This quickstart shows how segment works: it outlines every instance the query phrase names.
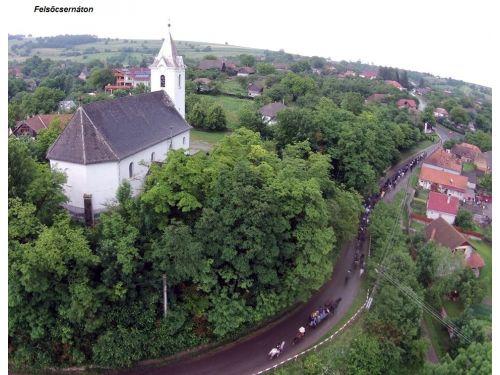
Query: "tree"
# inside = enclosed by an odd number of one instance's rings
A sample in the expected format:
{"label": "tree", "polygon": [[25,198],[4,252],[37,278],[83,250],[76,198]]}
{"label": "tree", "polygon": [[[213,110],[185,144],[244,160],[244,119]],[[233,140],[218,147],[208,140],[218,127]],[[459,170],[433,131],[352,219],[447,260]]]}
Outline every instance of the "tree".
{"label": "tree", "polygon": [[475,227],[472,215],[470,212],[462,208],[460,208],[458,213],[455,219],[455,225],[456,225],[463,229],[468,230],[474,230]]}
{"label": "tree", "polygon": [[119,98],[123,97],[128,96],[130,91],[124,89],[114,90],[113,95],[114,97]]}
{"label": "tree", "polygon": [[481,176],[478,180],[478,186],[482,189],[490,193],[492,192],[492,176],[491,174],[487,174],[482,177]]}
{"label": "tree", "polygon": [[110,84],[115,82],[115,78],[111,69],[105,68],[95,68],[91,73],[87,80],[87,84],[91,89],[102,90],[106,84]]}
{"label": "tree", "polygon": [[312,139],[316,128],[315,124],[311,121],[312,115],[313,117],[312,111],[305,109],[295,109],[287,108],[277,113],[277,124],[275,127],[274,135],[279,147],[284,147],[285,145]]}
{"label": "tree", "polygon": [[449,113],[450,119],[454,122],[460,124],[467,124],[469,120],[469,116],[468,113],[461,107],[457,106],[451,109]]}
{"label": "tree", "polygon": [[396,348],[391,345],[381,345],[378,339],[369,335],[358,337],[351,342],[346,357],[346,374],[358,375],[397,374],[398,372],[400,358]]}
{"label": "tree", "polygon": [[244,127],[255,132],[258,132],[263,138],[267,138],[270,136],[271,132],[270,128],[265,124],[264,124],[262,120],[262,116],[260,112],[250,107],[244,107],[239,113],[239,120],[240,126]]}
{"label": "tree", "polygon": [[447,355],[441,363],[437,365],[428,366],[425,371],[425,375],[488,375],[492,373],[492,348],[491,343],[472,343],[467,349],[459,348],[459,353],[453,360]]}
{"label": "tree", "polygon": [[224,110],[221,105],[217,104],[212,104],[207,110],[204,121],[204,125],[203,127],[209,130],[222,130],[226,129],[227,123],[226,116]]}
{"label": "tree", "polygon": [[294,63],[290,65],[290,70],[295,73],[298,73],[307,72],[311,71],[311,67],[308,61],[306,60],[302,60],[304,61],[299,61]]}
{"label": "tree", "polygon": [[302,96],[309,92],[315,92],[317,88],[316,82],[312,78],[308,77],[304,77],[297,74],[289,73],[281,80],[281,83],[292,97],[295,102],[299,96]]}
{"label": "tree", "polygon": [[490,133],[487,133],[480,130],[475,131],[477,132],[472,133],[470,132],[466,133],[465,138],[465,142],[473,144],[479,147],[483,152],[490,151],[492,150],[492,137]]}
{"label": "tree", "polygon": [[241,54],[239,57],[241,65],[249,67],[251,67],[255,65],[255,58],[253,55],[245,54]]}
{"label": "tree", "polygon": [[258,74],[265,75],[274,74],[276,71],[275,67],[271,64],[267,63],[257,63],[256,66],[256,70]]}
{"label": "tree", "polygon": [[63,100],[65,96],[64,92],[58,89],[53,89],[46,87],[38,87],[32,94],[28,94],[23,97],[21,104],[21,108],[23,113],[31,115],[36,114],[42,114],[49,113],[56,110],[58,106],[59,101]]}
{"label": "tree", "polygon": [[42,130],[38,133],[37,137],[34,142],[34,152],[36,157],[39,162],[46,162],[46,155],[49,148],[55,141],[61,133],[63,129],[61,123],[60,118],[57,117],[52,120],[47,128]]}
{"label": "tree", "polygon": [[359,93],[355,92],[349,92],[343,95],[343,99],[341,105],[342,108],[350,111],[357,115],[360,114],[363,108],[364,102],[364,98]]}

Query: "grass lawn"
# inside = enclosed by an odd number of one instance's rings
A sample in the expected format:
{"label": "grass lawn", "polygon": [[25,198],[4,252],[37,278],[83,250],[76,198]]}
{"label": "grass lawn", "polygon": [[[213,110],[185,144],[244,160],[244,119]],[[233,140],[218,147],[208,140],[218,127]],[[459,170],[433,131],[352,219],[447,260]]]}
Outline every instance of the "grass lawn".
{"label": "grass lawn", "polygon": [[417,199],[417,197],[425,202],[427,202],[428,197],[429,193],[429,190],[421,189],[423,188],[418,188],[417,190],[416,188],[415,199]]}
{"label": "grass lawn", "polygon": [[192,140],[203,141],[213,144],[217,143],[218,142],[223,138],[231,132],[227,131],[222,131],[218,132],[206,131],[194,129],[192,129],[190,135],[191,133],[191,138]]}
{"label": "grass lawn", "polygon": [[464,307],[461,301],[454,302],[444,297],[443,298],[443,306],[445,309],[447,313],[449,318],[452,319],[459,317],[462,312],[463,312],[464,308]]}
{"label": "grass lawn", "polygon": [[428,313],[424,312],[423,316],[428,330],[430,339],[438,357],[441,359],[447,351],[450,343],[448,333],[446,329],[439,321],[434,318]]}
{"label": "grass lawn", "polygon": [[476,241],[470,240],[471,244],[475,247],[476,251],[480,254],[486,264],[480,272],[480,279],[484,281],[487,285],[487,291],[486,296],[490,298],[492,297],[492,250],[491,245],[483,241]]}
{"label": "grass lawn", "polygon": [[244,106],[252,103],[252,99],[242,99],[226,96],[211,96],[212,100],[213,99],[222,106],[225,112],[227,120],[227,127],[230,129],[236,129],[239,123],[239,113]]}
{"label": "grass lawn", "polygon": [[473,163],[464,163],[463,166],[463,172],[471,172],[475,170],[475,167]]}
{"label": "grass lawn", "polygon": [[244,89],[238,81],[234,80],[226,79],[223,84],[221,90],[222,91],[226,93],[242,95],[247,95],[247,90]]}
{"label": "grass lawn", "polygon": [[410,226],[410,227],[414,229],[418,232],[421,232],[425,227],[426,226],[422,223],[415,220],[412,220]]}
{"label": "grass lawn", "polygon": [[414,214],[424,216],[426,215],[426,203],[421,201],[413,200],[413,201],[411,204],[411,206]]}

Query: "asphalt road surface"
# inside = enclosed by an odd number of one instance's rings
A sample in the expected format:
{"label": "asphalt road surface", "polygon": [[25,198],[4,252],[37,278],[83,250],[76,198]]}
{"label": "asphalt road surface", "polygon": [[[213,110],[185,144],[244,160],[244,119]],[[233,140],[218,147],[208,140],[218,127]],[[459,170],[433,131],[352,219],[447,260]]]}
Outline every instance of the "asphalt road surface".
{"label": "asphalt road surface", "polygon": [[[344,245],[329,281],[306,303],[276,323],[236,342],[195,358],[185,358],[173,361],[165,364],[147,367],[143,366],[114,373],[119,374],[137,375],[141,374],[158,375],[207,375],[254,374],[298,353],[318,342],[347,312],[352,304],[358,292],[362,280],[359,274],[359,267],[345,284],[346,271],[351,268],[354,256],[356,239]],[[312,329],[307,326],[308,317],[315,310],[329,300],[336,300],[339,296],[342,300],[334,314],[320,323],[316,329]],[[268,352],[284,339],[285,342],[284,351],[278,359],[269,360],[267,356]],[[300,326],[306,327],[306,336],[296,345],[292,347],[292,341]],[[406,160],[389,170],[387,176],[392,175]],[[405,185],[407,176],[399,182],[396,190],[400,190]],[[387,194],[383,200],[391,200],[394,194]],[[433,145],[425,150],[429,152],[438,146]],[[366,254],[367,243],[364,243],[364,253]]]}

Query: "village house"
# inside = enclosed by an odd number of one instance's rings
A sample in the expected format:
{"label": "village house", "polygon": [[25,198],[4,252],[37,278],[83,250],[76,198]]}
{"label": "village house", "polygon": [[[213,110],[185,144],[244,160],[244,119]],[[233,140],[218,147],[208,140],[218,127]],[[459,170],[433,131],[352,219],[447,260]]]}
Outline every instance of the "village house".
{"label": "village house", "polygon": [[445,220],[450,224],[453,224],[459,209],[460,203],[458,198],[443,194],[437,192],[431,191],[428,197],[426,211],[426,217],[432,219],[436,219],[441,217]]}
{"label": "village house", "polygon": [[434,117],[439,118],[446,118],[448,117],[448,113],[446,109],[438,107],[439,108],[435,108],[433,112],[434,116]]}
{"label": "village house", "polygon": [[127,68],[113,69],[113,74],[115,77],[115,84],[111,85],[109,84],[105,86],[105,92],[112,94],[116,90],[121,89],[125,89],[127,90],[136,87],[140,84],[144,84],[146,86],[150,85],[150,68],[139,68],[135,67],[133,68]]}
{"label": "village house", "polygon": [[86,81],[89,75],[89,73],[86,67],[81,71],[81,72],[78,77],[78,79],[83,80],[81,81]]}
{"label": "village house", "polygon": [[377,72],[369,71],[364,71],[359,74],[359,77],[372,80],[376,79],[378,75]]}
{"label": "village house", "polygon": [[485,265],[484,261],[464,235],[459,232],[456,228],[451,225],[444,219],[440,217],[427,225],[425,229],[425,236],[428,241],[433,241],[448,249],[453,253],[462,253],[464,257],[464,265],[472,269],[476,276],[479,276],[480,269]]}
{"label": "village house", "polygon": [[348,70],[344,72],[339,74],[338,77],[343,78],[352,77],[356,77],[357,75],[357,73],[351,70]]}
{"label": "village house", "polygon": [[259,109],[262,116],[262,120],[265,124],[272,125],[276,124],[277,113],[278,113],[287,107],[282,103],[280,102],[274,102],[266,105]]}
{"label": "village house", "polygon": [[482,153],[478,154],[474,160],[474,165],[476,166],[476,170],[482,175],[491,173],[492,169],[492,151]]}
{"label": "village house", "polygon": [[88,223],[92,223],[96,215],[103,211],[114,202],[118,187],[125,181],[129,182],[134,196],[142,189],[142,185],[151,163],[165,161],[168,151],[178,149],[189,149],[191,126],[184,120],[185,110],[185,67],[182,57],[178,55],[171,36],[164,41],[160,51],[151,66],[151,79],[150,84],[152,92],[135,96],[129,96],[107,101],[100,101],[80,106],[56,142],[49,148],[47,156],[53,169],[62,171],[68,176],[64,189],[69,201],[65,206],[72,215],[84,219]]}
{"label": "village house", "polygon": [[460,144],[454,145],[451,150],[451,152],[459,158],[460,158],[462,162],[469,162],[467,163],[473,162],[476,158],[478,154],[481,154],[481,150],[477,146],[470,144],[466,143],[462,143]]}
{"label": "village house", "polygon": [[213,90],[212,86],[211,85],[212,81],[208,78],[197,78],[192,81],[197,85],[197,91],[198,93],[209,92]]}
{"label": "village house", "polygon": [[453,174],[422,166],[418,182],[420,186],[427,190],[430,190],[454,196],[461,200],[465,200],[467,187],[467,177]]}
{"label": "village house", "polygon": [[390,85],[401,91],[405,90],[404,89],[402,85],[398,82],[393,80],[385,80],[385,83]]}
{"label": "village house", "polygon": [[284,72],[289,71],[289,68],[287,64],[281,63],[273,63],[273,65],[275,68],[277,72]]}
{"label": "village house", "polygon": [[460,175],[462,170],[462,165],[459,159],[449,152],[448,152],[441,147],[434,152],[425,159],[424,160],[422,166],[429,168],[434,169],[456,175]]}
{"label": "village house", "polygon": [[398,108],[407,108],[411,110],[416,110],[417,108],[417,104],[415,100],[411,99],[399,99],[396,104]]}
{"label": "village house", "polygon": [[251,67],[242,67],[237,70],[237,76],[248,76],[252,74],[255,74],[255,68]]}
{"label": "village house", "polygon": [[62,128],[68,123],[72,116],[71,114],[50,114],[48,115],[36,115],[23,120],[18,121],[13,129],[12,134],[18,137],[22,136],[26,136],[36,138],[39,132],[44,129],[48,129],[52,121],[56,119],[59,119]]}
{"label": "village house", "polygon": [[263,86],[260,84],[256,82],[248,85],[248,96],[252,97],[256,97],[262,95],[263,90]]}
{"label": "village house", "polygon": [[224,61],[220,59],[213,59],[215,60],[209,59],[204,59],[199,62],[197,66],[197,69],[204,70],[218,70],[224,72],[226,69],[226,65]]}
{"label": "village house", "polygon": [[75,102],[72,100],[63,100],[65,101],[60,101],[58,105],[58,110],[61,112],[65,112],[72,111],[76,106]]}

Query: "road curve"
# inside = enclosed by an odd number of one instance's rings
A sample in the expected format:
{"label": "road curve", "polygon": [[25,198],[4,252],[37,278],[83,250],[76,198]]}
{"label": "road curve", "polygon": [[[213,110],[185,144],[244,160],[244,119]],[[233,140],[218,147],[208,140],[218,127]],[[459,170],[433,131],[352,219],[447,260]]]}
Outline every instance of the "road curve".
{"label": "road curve", "polygon": [[[345,243],[333,271],[330,280],[303,305],[285,318],[268,328],[242,339],[241,340],[195,358],[181,359],[155,367],[148,367],[142,366],[120,371],[112,372],[116,374],[137,375],[141,374],[154,375],[207,375],[254,374],[298,353],[318,342],[347,312],[351,306],[358,292],[361,282],[359,272],[355,272],[346,285],[345,277],[353,262],[356,239]],[[307,327],[307,319],[310,313],[329,300],[343,298],[334,315],[323,321],[315,330]],[[286,342],[283,354],[276,360],[268,361],[267,352],[283,340]],[[306,334],[303,340],[294,346],[290,345],[300,325],[306,327]],[[391,176],[402,164],[414,157],[412,156],[389,170],[386,175]],[[433,145],[422,151],[431,152],[437,145]],[[383,200],[392,199],[393,194],[385,196]]]}

